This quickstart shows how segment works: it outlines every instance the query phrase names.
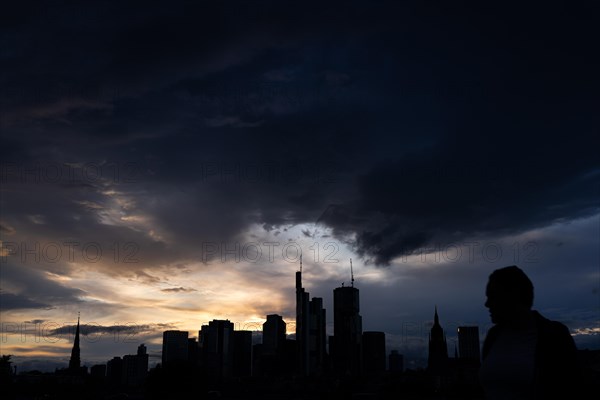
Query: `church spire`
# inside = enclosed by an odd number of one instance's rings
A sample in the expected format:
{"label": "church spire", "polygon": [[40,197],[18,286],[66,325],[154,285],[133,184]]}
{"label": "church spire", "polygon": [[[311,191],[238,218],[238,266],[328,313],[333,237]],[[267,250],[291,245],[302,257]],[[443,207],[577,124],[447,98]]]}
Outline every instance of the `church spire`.
{"label": "church spire", "polygon": [[444,331],[439,322],[439,318],[436,304],[434,314],[434,322],[430,331],[429,344],[428,370],[435,375],[439,375],[446,369],[447,365],[448,356],[446,335],[445,335]]}
{"label": "church spire", "polygon": [[80,344],[79,346],[80,340],[80,316],[78,312],[78,318],[75,335],[74,342],[69,363],[69,369],[74,371],[79,369],[81,365],[80,354]]}

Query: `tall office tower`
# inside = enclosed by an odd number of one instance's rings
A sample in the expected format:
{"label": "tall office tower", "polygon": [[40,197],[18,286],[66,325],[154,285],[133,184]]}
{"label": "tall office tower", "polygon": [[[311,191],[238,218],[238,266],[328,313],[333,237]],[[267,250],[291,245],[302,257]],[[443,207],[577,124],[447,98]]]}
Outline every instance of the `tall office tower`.
{"label": "tall office tower", "polygon": [[106,369],[106,375],[108,383],[112,385],[119,385],[122,383],[123,367],[123,360],[119,357],[115,356],[115,357],[107,362]]}
{"label": "tall office tower", "polygon": [[240,377],[250,377],[252,374],[252,331],[233,331],[233,363],[232,370],[233,376]]}
{"label": "tall office tower", "polygon": [[434,323],[431,329],[429,339],[429,346],[428,365],[427,369],[431,374],[436,376],[444,374],[446,372],[448,364],[448,357],[446,337],[442,328],[439,322],[439,319],[436,306],[434,316]]}
{"label": "tall office tower", "polygon": [[267,321],[263,323],[262,350],[263,354],[276,355],[282,354],[283,353],[286,337],[286,324],[281,315],[272,314],[267,316]]}
{"label": "tall office tower", "polygon": [[458,336],[458,349],[459,353],[456,362],[459,374],[458,374],[460,383],[468,385],[478,385],[479,377],[480,359],[479,330],[477,326],[459,326],[457,330]]}
{"label": "tall office tower", "polygon": [[385,336],[385,332],[366,331],[368,332],[363,332],[362,342],[363,354],[363,369],[366,374],[375,375],[384,373],[386,369],[386,357]]}
{"label": "tall office tower", "polygon": [[76,329],[73,346],[72,348],[71,355],[69,362],[69,370],[73,373],[79,373],[81,365],[80,354],[80,318],[78,314],[78,319]]}
{"label": "tall office tower", "polygon": [[207,325],[202,326],[199,334],[202,351],[203,366],[207,374],[217,378],[223,378],[230,377],[233,372],[233,337],[234,325],[228,320],[213,320]]}
{"label": "tall office tower", "polygon": [[309,376],[309,294],[302,286],[302,256],[300,256],[300,270],[296,272],[296,347],[297,355],[296,359],[297,365],[297,370],[302,376]]}
{"label": "tall office tower", "polygon": [[145,381],[148,371],[148,356],[146,346],[142,344],[138,347],[136,355],[124,355],[122,362],[122,375],[123,373],[122,381],[126,386],[135,387],[141,386]]}
{"label": "tall office tower", "polygon": [[459,326],[457,330],[458,334],[459,358],[463,360],[468,360],[479,365],[480,361],[480,354],[479,331],[478,326]]}
{"label": "tall office tower", "polygon": [[300,270],[296,272],[296,332],[297,370],[302,376],[319,375],[323,373],[326,356],[326,336],[325,332],[326,324],[326,314],[321,297],[309,300],[309,293],[302,287],[302,255],[300,258]]}
{"label": "tall office tower", "polygon": [[326,356],[326,311],[323,307],[323,302],[322,298],[313,297],[309,304],[309,338],[308,342],[309,360],[309,375],[321,375],[325,372]]}
{"label": "tall office tower", "polygon": [[359,313],[360,309],[359,294],[359,290],[354,287],[353,273],[352,276],[352,286],[344,286],[334,289],[334,334],[330,343],[330,353],[332,354],[334,371],[338,374],[349,376],[357,376],[361,374],[362,370],[362,318]]}
{"label": "tall office tower", "polygon": [[192,368],[198,367],[200,364],[200,351],[199,344],[195,337],[191,337],[193,338],[188,338],[188,365]]}
{"label": "tall office tower", "polygon": [[162,355],[162,367],[168,367],[185,364],[188,360],[188,331],[170,330],[163,332]]}

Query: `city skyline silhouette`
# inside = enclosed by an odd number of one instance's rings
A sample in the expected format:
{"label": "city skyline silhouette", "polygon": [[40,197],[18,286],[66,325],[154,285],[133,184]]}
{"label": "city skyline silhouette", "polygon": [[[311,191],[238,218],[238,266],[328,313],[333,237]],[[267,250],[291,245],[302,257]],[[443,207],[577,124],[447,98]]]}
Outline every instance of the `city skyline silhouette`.
{"label": "city skyline silhouette", "polygon": [[[566,325],[585,365],[592,365],[600,344],[600,170],[596,104],[600,85],[594,38],[598,36],[597,4],[506,5],[384,0],[279,1],[265,0],[54,3],[35,0],[9,3],[2,11],[0,65],[0,352],[3,375],[24,386],[36,379],[51,386],[63,381],[97,388],[138,387],[146,363],[151,385],[143,390],[169,397],[160,383],[177,382],[184,387],[197,376],[207,393],[217,376],[239,375],[237,390],[267,390],[324,392],[336,397],[369,397],[369,383],[391,396],[433,387],[432,397],[473,389],[477,348],[494,328],[487,306],[486,283],[492,271],[516,264],[535,284],[536,330],[552,320]],[[163,334],[172,331],[187,332],[188,351],[199,364],[179,371],[162,369]],[[492,385],[503,360],[497,347],[484,371]],[[317,376],[332,376],[333,371],[362,378],[318,382]],[[261,378],[244,387],[249,359]],[[245,350],[229,354],[225,348],[245,348],[256,345],[257,362]],[[221,373],[202,374],[203,359]],[[527,355],[527,365],[516,371],[529,377],[533,363]],[[533,330],[521,351],[532,355]],[[511,337],[504,331],[497,341],[501,349]],[[109,385],[103,378],[118,375]]]}
{"label": "city skyline silhouette", "polygon": [[[18,375],[15,367],[10,373],[12,382],[8,387],[20,393],[26,384],[30,393],[43,390],[72,398],[79,398],[72,391],[78,388],[83,393],[126,393],[143,398],[158,398],[189,389],[194,376],[206,385],[203,390],[235,397],[238,390],[253,390],[253,396],[261,397],[265,395],[264,379],[274,382],[285,382],[289,379],[320,383],[321,390],[328,387],[330,394],[339,395],[349,389],[351,394],[370,386],[372,398],[384,398],[395,393],[409,393],[427,398],[484,398],[478,374],[482,359],[479,326],[461,326],[457,328],[458,339],[454,346],[453,357],[435,305],[433,322],[429,332],[426,368],[405,368],[403,355],[396,349],[386,349],[385,332],[363,331],[359,296],[350,259],[350,287],[343,283],[332,291],[334,298],[334,335],[325,335],[325,311],[321,298],[310,297],[302,282],[302,256],[295,275],[296,321],[297,332],[293,335],[287,335],[286,323],[279,314],[267,314],[259,343],[254,340],[252,331],[235,329],[234,324],[228,320],[215,319],[201,326],[196,337],[189,337],[188,332],[173,329],[162,332],[161,362],[149,368],[149,356],[144,342],[138,345],[137,354],[115,356],[100,364],[82,365],[80,343],[80,315],[75,330],[68,366],[45,374],[45,382],[38,378],[44,375],[37,371],[26,371]],[[596,371],[591,363],[600,358],[600,350],[579,349],[577,366],[590,375],[585,379],[583,374],[579,384],[591,387]],[[331,385],[339,379],[356,382],[353,388],[340,391]],[[277,389],[291,396],[297,389]],[[3,356],[3,368],[12,364]],[[175,390],[167,389],[174,384],[183,386]],[[157,389],[160,394],[149,392],[151,387]],[[308,391],[308,396],[317,396],[316,392]],[[570,389],[574,394],[581,387]]]}

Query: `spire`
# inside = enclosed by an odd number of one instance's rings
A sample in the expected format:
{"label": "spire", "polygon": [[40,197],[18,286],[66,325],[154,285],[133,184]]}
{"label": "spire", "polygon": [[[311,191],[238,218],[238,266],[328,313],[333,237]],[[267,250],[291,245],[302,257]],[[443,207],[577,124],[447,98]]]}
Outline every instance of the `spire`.
{"label": "spire", "polygon": [[448,353],[446,336],[439,322],[439,318],[436,304],[434,312],[434,322],[430,331],[429,340],[428,370],[435,375],[439,376],[446,372],[447,365]]}
{"label": "spire", "polygon": [[75,335],[74,342],[69,363],[69,370],[75,370],[79,369],[81,365],[80,354],[80,314],[78,311],[78,318]]}
{"label": "spire", "polygon": [[351,287],[354,287],[354,278],[353,274],[352,259],[350,259],[351,278]]}
{"label": "spire", "polygon": [[300,272],[302,272],[302,252],[300,255]]}
{"label": "spire", "polygon": [[444,336],[444,332],[439,322],[439,318],[437,310],[437,304],[435,307],[434,318],[434,322],[431,329],[432,339],[438,341],[442,342],[445,340]]}

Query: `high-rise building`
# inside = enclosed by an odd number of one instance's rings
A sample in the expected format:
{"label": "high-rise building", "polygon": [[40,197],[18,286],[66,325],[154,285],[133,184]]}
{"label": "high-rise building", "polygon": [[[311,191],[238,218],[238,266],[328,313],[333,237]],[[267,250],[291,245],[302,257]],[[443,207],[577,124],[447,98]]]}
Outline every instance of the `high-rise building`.
{"label": "high-rise building", "polygon": [[302,257],[300,257],[300,270],[296,272],[296,353],[297,371],[304,376],[319,375],[323,373],[326,356],[326,336],[325,332],[326,322],[326,315],[322,300],[323,299],[315,297],[309,301],[309,293],[302,287]]}
{"label": "high-rise building", "polygon": [[108,383],[115,386],[121,385],[123,373],[123,360],[119,357],[115,356],[115,357],[107,362],[106,369],[106,375]]}
{"label": "high-rise building", "polygon": [[386,357],[385,336],[385,332],[366,331],[368,332],[363,332],[362,338],[363,360],[363,369],[366,374],[372,375],[383,374],[386,369]]}
{"label": "high-rise building", "polygon": [[202,362],[205,372],[212,377],[220,378],[224,378],[232,376],[233,370],[233,339],[234,325],[228,320],[213,320],[207,325],[203,325],[199,333],[200,344],[202,355]]}
{"label": "high-rise building", "polygon": [[309,304],[309,318],[308,347],[309,355],[308,359],[309,363],[309,375],[321,375],[325,372],[326,356],[326,311],[323,307],[323,298],[313,297]]}
{"label": "high-rise building", "polygon": [[458,359],[456,360],[456,364],[458,371],[459,381],[465,384],[472,385],[477,384],[480,364],[479,330],[477,326],[459,326],[457,330],[458,336]]}
{"label": "high-rise building", "polygon": [[199,344],[196,338],[191,337],[193,338],[188,338],[188,365],[193,368],[199,366],[201,357],[200,352]]}
{"label": "high-rise building", "polygon": [[282,353],[285,344],[286,336],[286,324],[282,317],[282,316],[275,314],[267,315],[266,323],[263,323],[262,348],[262,352],[265,354],[270,354],[277,355]]}
{"label": "high-rise building", "polygon": [[296,272],[296,347],[297,355],[296,360],[298,373],[305,376],[309,376],[309,342],[308,338],[309,334],[309,293],[305,291],[302,285],[302,258],[300,258],[300,270]]}
{"label": "high-rise building", "polygon": [[248,377],[252,375],[252,332],[244,330],[242,331],[233,331],[233,376],[240,377]]}
{"label": "high-rise building", "polygon": [[141,386],[145,381],[148,371],[148,356],[146,346],[142,343],[137,350],[137,354],[133,355],[125,355],[122,360],[122,381],[126,386],[135,387]]}
{"label": "high-rise building", "polygon": [[188,360],[188,331],[169,330],[163,332],[162,355],[162,367],[168,367],[185,364]]}
{"label": "high-rise building", "polygon": [[353,286],[344,286],[334,289],[334,334],[330,341],[330,352],[332,357],[334,371],[338,374],[349,376],[357,376],[361,374],[362,366],[362,318],[360,312],[359,290]]}
{"label": "high-rise building", "polygon": [[437,307],[435,307],[434,318],[434,323],[431,329],[429,338],[428,371],[435,376],[440,376],[446,373],[448,365],[448,356],[446,336],[439,322],[439,319],[437,311]]}
{"label": "high-rise building", "polygon": [[459,358],[465,360],[469,360],[478,364],[479,364],[480,360],[479,330],[477,326],[459,326],[457,330],[458,336],[458,342]]}

